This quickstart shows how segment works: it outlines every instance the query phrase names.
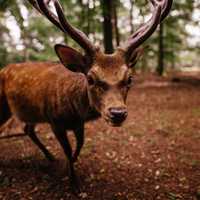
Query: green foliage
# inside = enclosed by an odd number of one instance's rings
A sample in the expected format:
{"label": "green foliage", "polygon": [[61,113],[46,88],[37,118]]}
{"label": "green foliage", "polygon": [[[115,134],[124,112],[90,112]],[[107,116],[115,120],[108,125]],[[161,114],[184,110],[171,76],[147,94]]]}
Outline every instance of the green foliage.
{"label": "green foliage", "polygon": [[[172,10],[170,16],[163,22],[164,24],[164,37],[163,35],[164,43],[164,59],[165,67],[170,66],[168,67],[174,68],[176,63],[180,62],[180,56],[182,51],[186,51],[189,50],[191,51],[188,46],[188,43],[186,42],[188,35],[186,31],[186,25],[190,22],[192,21],[192,17],[194,6],[194,1],[190,0],[191,1],[185,0],[180,1],[178,0],[174,0]],[[157,65],[158,55],[159,47],[158,49],[159,40],[158,33],[154,33],[154,35],[146,42],[144,46],[148,46],[148,50],[146,52],[145,50],[145,55],[142,60],[150,60],[153,62],[149,62],[149,66],[147,67],[151,67],[155,68]],[[143,4],[147,1],[143,1],[137,2],[136,0],[137,5],[141,7],[142,5],[146,8]],[[149,11],[144,9],[141,13],[142,15],[146,15]]]}
{"label": "green foliage", "polygon": [[[73,40],[66,36],[36,11],[33,8],[27,1],[19,0],[0,0],[0,40],[1,44],[0,49],[0,66],[3,66],[8,63],[13,62],[20,62],[28,60],[57,60],[54,50],[54,45],[59,42],[63,43],[64,42],[73,47],[80,48]],[[198,25],[200,21],[194,21],[192,18],[193,10],[200,7],[199,3],[195,0],[174,0],[173,9],[170,15],[164,23],[164,57],[166,66],[174,67],[177,63],[181,62],[180,56],[183,51],[195,52],[199,54],[200,48],[190,47],[187,42],[188,34],[186,30],[186,25],[189,24]],[[86,33],[95,43],[103,45],[103,39],[102,14],[100,0],[89,0],[85,1],[81,0],[61,0],[67,18],[73,25]],[[126,5],[129,0],[116,0],[115,2],[117,6],[119,26],[118,26],[121,40],[121,44],[130,34],[129,26],[130,14],[130,7]],[[145,54],[142,61],[138,66],[143,68],[156,67],[158,58],[158,31],[144,44],[145,50]],[[129,3],[134,5],[134,17],[136,11],[139,11],[137,15],[140,15],[140,23],[150,13],[147,0],[130,0]],[[13,41],[13,38],[7,25],[7,19],[11,17],[15,20],[21,31],[20,41],[16,45]],[[136,30],[139,24],[134,19],[133,29]],[[28,16],[24,17],[22,10],[26,8]],[[21,45],[19,49],[19,44]]]}

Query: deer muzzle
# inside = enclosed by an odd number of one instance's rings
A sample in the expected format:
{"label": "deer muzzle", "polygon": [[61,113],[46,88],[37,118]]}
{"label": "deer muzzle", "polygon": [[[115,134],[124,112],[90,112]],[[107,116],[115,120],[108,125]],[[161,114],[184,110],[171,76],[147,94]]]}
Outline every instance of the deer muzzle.
{"label": "deer muzzle", "polygon": [[108,121],[114,126],[120,126],[126,119],[128,115],[127,109],[124,107],[112,107],[108,109],[108,115],[107,113]]}

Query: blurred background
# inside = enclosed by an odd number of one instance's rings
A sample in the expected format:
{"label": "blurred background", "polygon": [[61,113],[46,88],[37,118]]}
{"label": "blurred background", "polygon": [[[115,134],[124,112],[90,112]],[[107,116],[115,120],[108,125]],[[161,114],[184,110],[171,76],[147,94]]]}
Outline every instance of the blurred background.
{"label": "blurred background", "polygon": [[[157,73],[158,75],[162,75],[170,71],[196,71],[200,70],[200,59],[199,55],[200,49],[200,2],[197,0],[174,0],[173,9],[170,15],[148,41],[144,45],[144,55],[137,66],[138,71],[147,72],[152,71]],[[25,0],[0,0],[0,40],[1,44],[0,49],[0,66],[2,67],[9,63],[22,62],[30,60],[38,61],[49,60],[55,61],[57,58],[53,46],[58,43],[63,43],[79,48],[71,39],[67,37],[42,16]],[[149,8],[147,0],[116,0],[112,1],[102,0],[61,0],[64,7],[66,16],[72,24],[86,33],[94,43],[104,46],[106,52],[112,52],[115,47],[123,43],[128,37],[132,33],[144,22],[150,17],[151,12]]]}

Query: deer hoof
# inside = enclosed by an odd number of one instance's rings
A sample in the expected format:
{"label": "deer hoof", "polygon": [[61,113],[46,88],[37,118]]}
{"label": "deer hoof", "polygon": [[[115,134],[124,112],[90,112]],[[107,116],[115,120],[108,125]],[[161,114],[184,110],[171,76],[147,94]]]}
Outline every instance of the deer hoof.
{"label": "deer hoof", "polygon": [[81,193],[82,193],[83,190],[82,185],[80,182],[79,178],[75,177],[71,178],[70,179],[70,187],[72,191],[73,194],[78,195]]}

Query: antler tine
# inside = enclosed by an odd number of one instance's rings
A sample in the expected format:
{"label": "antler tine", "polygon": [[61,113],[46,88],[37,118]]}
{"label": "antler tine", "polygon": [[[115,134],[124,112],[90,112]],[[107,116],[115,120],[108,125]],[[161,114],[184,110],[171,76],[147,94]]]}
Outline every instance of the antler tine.
{"label": "antler tine", "polygon": [[159,2],[159,1],[163,1],[161,0],[150,0],[153,5],[156,5],[158,2],[160,3],[163,4],[162,7],[161,21],[159,22],[162,22],[166,17],[169,13],[172,6],[173,0],[167,0],[163,2],[165,3]]}
{"label": "antler tine", "polygon": [[172,7],[173,1],[174,0],[167,0],[165,3],[165,4],[161,17],[161,22],[166,18],[170,11]]}
{"label": "antler tine", "polygon": [[46,0],[43,4],[42,10],[41,7],[40,8],[39,4],[38,0],[37,1],[35,0],[28,0],[31,5],[43,15],[44,15],[55,25],[62,31],[64,32],[64,30],[59,21],[56,15],[50,11],[49,10],[47,4],[48,6],[51,0]]}
{"label": "antler tine", "polygon": [[[55,25],[62,31],[65,33],[70,35],[74,41],[75,41],[85,50],[87,54],[92,55],[94,54],[97,48],[93,45],[85,34],[71,25],[69,24],[64,15],[64,13],[63,9],[58,0],[28,0],[39,12],[45,16]],[[53,2],[56,9],[57,15],[56,15],[49,9],[48,5],[51,1]]]}
{"label": "antler tine", "polygon": [[47,5],[44,1],[45,0],[37,0],[38,4],[40,8],[44,14],[51,22],[57,26],[65,33],[69,34],[72,38],[75,41],[85,50],[87,54],[92,55],[94,54],[96,48],[89,40],[85,34],[68,23],[64,15],[64,12],[60,4],[57,0],[52,0],[55,6],[58,17],[52,12],[49,9]]}
{"label": "antler tine", "polygon": [[36,1],[34,0],[28,0],[29,3],[37,10],[41,13],[41,11]]}
{"label": "antler tine", "polygon": [[[127,44],[125,44],[125,50],[126,50],[128,55],[135,49],[140,45],[154,32],[157,27],[158,23],[160,22],[161,12],[161,7],[160,5],[156,5],[155,11],[152,16],[150,20],[131,36],[128,40]],[[155,5],[154,6],[155,8]]]}
{"label": "antler tine", "polygon": [[96,47],[92,44],[86,35],[81,31],[72,26],[66,19],[64,13],[63,9],[61,5],[58,0],[54,0],[54,4],[58,15],[59,20],[62,25],[63,28],[72,38],[73,39],[84,49],[85,49],[87,53],[92,54],[96,51]]}
{"label": "antler tine", "polygon": [[154,11],[152,16],[150,20],[145,24],[129,38],[127,43],[125,44],[124,48],[128,55],[135,49],[139,47],[139,45],[140,45],[151,36],[156,29],[159,23],[161,23],[167,15],[168,15],[172,5],[173,0],[150,0],[155,10]]}

